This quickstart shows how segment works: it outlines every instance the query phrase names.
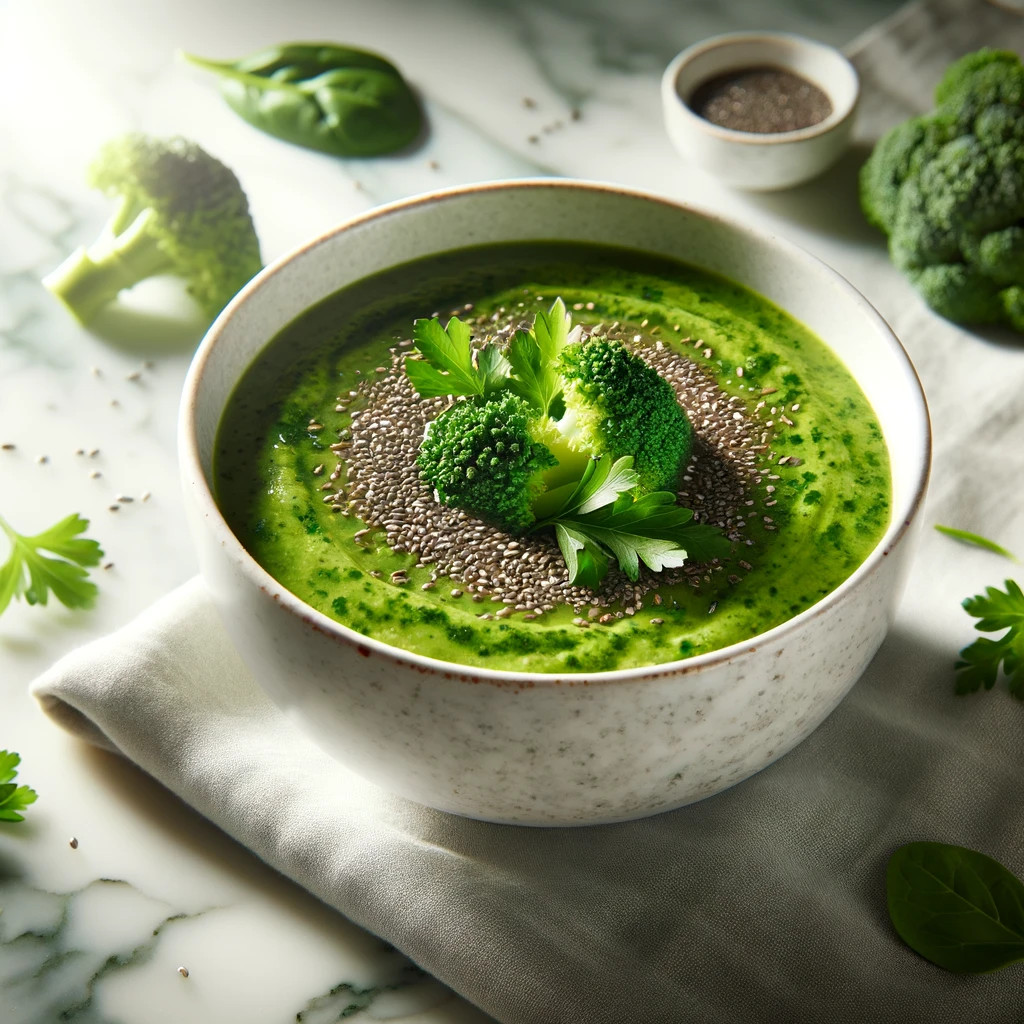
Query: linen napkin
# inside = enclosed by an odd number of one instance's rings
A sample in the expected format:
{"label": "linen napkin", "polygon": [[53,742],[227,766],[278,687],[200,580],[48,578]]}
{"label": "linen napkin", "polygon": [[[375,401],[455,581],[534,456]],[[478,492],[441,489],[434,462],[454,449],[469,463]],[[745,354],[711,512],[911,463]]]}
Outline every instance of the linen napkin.
{"label": "linen napkin", "polygon": [[[223,634],[202,584],[193,580],[123,630],[67,656],[32,687],[47,714],[84,739],[121,752],[254,852],[347,916],[396,945],[427,970],[506,1024],[565,1022],[1018,1022],[1024,1019],[1024,971],[1019,967],[981,977],[949,975],[903,947],[886,919],[884,865],[895,847],[918,838],[954,842],[983,850],[1024,876],[1024,710],[1004,690],[959,699],[952,693],[955,650],[975,636],[958,602],[1013,571],[1009,563],[926,530],[895,628],[862,679],[835,713],[805,743],[757,776],[712,799],[642,821],[581,829],[531,829],[482,823],[434,812],[385,793],[334,763],[262,696]],[[879,238],[844,268],[893,324],[915,359],[929,393],[936,432],[934,480],[924,519],[967,527],[1024,550],[1024,515],[1018,498],[1024,467],[1024,346],[964,332],[927,312],[888,262]],[[1024,50],[1024,23],[1012,12],[979,2],[931,1],[910,6],[853,48],[865,91],[863,138],[930,104],[930,91],[949,59],[985,43]]]}

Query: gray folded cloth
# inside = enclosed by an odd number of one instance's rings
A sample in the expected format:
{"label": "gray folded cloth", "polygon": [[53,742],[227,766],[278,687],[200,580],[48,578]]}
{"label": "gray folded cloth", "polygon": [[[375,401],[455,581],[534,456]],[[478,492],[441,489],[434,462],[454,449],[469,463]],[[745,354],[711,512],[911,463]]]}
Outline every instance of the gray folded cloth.
{"label": "gray folded cloth", "polygon": [[[482,823],[428,810],[381,791],[330,760],[263,696],[232,649],[198,579],[174,592],[120,632],[69,654],[32,687],[44,710],[74,734],[124,754],[251,850],[356,922],[388,940],[432,973],[505,1024],[553,1022],[1006,1022],[1024,1021],[1024,967],[979,977],[944,973],[903,946],[886,918],[883,869],[892,850],[909,840],[932,839],[979,848],[1024,876],[1024,709],[1000,687],[965,699],[954,696],[952,666],[958,649],[976,636],[958,602],[1012,573],[1012,564],[929,530],[935,521],[966,527],[1024,549],[1024,513],[1019,502],[1024,447],[1014,435],[1024,418],[1024,348],[992,343],[939,320],[919,303],[887,261],[880,239],[856,256],[874,301],[904,339],[925,378],[936,429],[936,463],[920,548],[896,625],[867,672],[835,713],[801,746],[755,777],[712,799],[642,821],[581,829],[531,829]],[[1024,49],[1024,23],[1011,11],[984,4],[933,0],[909,7],[853,49],[865,90],[866,131],[875,131],[930,103],[931,88],[951,58],[985,43]]]}

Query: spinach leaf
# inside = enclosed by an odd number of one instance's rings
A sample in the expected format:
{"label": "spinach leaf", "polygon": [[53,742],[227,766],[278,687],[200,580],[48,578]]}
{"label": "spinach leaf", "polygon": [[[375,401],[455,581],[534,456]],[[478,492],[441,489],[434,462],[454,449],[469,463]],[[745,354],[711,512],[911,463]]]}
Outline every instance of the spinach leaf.
{"label": "spinach leaf", "polygon": [[888,912],[898,935],[917,953],[946,970],[964,973],[986,973],[1024,959],[1024,884],[997,861],[972,849],[935,842],[914,842],[898,848],[889,860],[886,877]]}
{"label": "spinach leaf", "polygon": [[363,50],[327,43],[292,43],[270,48],[234,61],[215,61],[184,53],[186,60],[220,76],[221,93],[232,109],[253,126],[279,139],[333,155],[365,157],[390,153],[411,143],[421,131],[423,116],[415,95],[397,68],[385,58]]}

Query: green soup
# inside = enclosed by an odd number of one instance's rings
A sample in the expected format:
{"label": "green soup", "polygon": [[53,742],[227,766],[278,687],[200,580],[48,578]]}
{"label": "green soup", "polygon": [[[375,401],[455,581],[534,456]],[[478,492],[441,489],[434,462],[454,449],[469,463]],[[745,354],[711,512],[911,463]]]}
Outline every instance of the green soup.
{"label": "green soup", "polygon": [[[891,490],[887,450],[873,410],[846,368],[817,337],[767,300],[725,279],[685,265],[618,248],[541,243],[465,249],[396,268],[343,289],[298,317],[261,353],[230,399],[218,435],[215,472],[219,505],[242,544],[272,576],[307,604],[364,635],[416,653],[470,666],[552,673],[605,671],[673,661],[749,639],[811,606],[847,578],[876,544],[888,525]],[[733,493],[730,527],[735,555],[722,565],[665,583],[649,573],[644,588],[625,599],[561,604],[537,614],[516,609],[479,581],[468,587],[458,571],[444,577],[406,551],[393,551],[383,534],[328,497],[326,479],[345,471],[345,451],[337,442],[350,435],[362,392],[407,347],[414,318],[459,312],[483,325],[511,317],[530,318],[560,296],[582,324],[607,326],[662,358],[690,360],[715,389],[687,410],[697,435],[717,425],[703,441],[706,474],[689,490],[714,490],[720,467],[731,465],[723,423],[732,418],[746,429],[745,474],[721,473]],[[715,507],[714,495],[691,493],[685,505]]]}

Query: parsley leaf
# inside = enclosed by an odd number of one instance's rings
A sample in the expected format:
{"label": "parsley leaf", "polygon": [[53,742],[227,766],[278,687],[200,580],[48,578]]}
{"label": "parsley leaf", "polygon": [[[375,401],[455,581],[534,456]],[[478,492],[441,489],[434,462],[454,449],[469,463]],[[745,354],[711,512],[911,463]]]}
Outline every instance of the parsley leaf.
{"label": "parsley leaf", "polygon": [[8,537],[11,547],[7,561],[0,566],[0,614],[5,610],[13,598],[24,598],[28,603],[46,605],[51,592],[62,603],[70,608],[89,607],[94,600],[99,588],[87,578],[87,568],[98,565],[104,553],[96,541],[78,536],[88,528],[88,521],[73,513],[41,533],[31,536],[21,535],[0,517],[0,528]]}
{"label": "parsley leaf", "polygon": [[981,688],[992,689],[1001,671],[1005,674],[1011,694],[1018,699],[1024,700],[1024,594],[1016,582],[1007,579],[1004,592],[994,587],[987,587],[985,594],[966,599],[962,604],[968,614],[979,619],[974,628],[983,632],[1008,631],[999,639],[981,637],[960,651],[960,656],[955,666],[957,673],[956,692],[961,695],[976,692]]}
{"label": "parsley leaf", "polygon": [[12,780],[17,776],[17,767],[20,763],[20,756],[16,753],[0,750],[0,821],[18,822],[25,819],[19,812],[37,800],[37,793],[26,785],[17,785]]}
{"label": "parsley leaf", "polygon": [[517,331],[510,342],[508,357],[511,373],[508,387],[544,415],[559,419],[564,413],[564,404],[560,405],[562,392],[562,382],[558,367],[558,357],[565,346],[578,340],[582,329],[578,326],[571,329],[571,316],[567,311],[563,301],[559,296],[547,313],[538,312],[530,329]]}
{"label": "parsley leaf", "polygon": [[637,581],[640,561],[654,571],[681,566],[686,560],[703,561],[725,556],[730,551],[730,543],[716,528],[692,522],[693,512],[676,504],[675,495],[669,492],[655,492],[636,497],[633,492],[637,482],[632,457],[627,456],[614,461],[607,455],[589,463],[583,476],[558,510],[533,528],[554,526],[558,543],[569,570],[571,583],[593,588],[604,578],[613,557],[630,580]]}
{"label": "parsley leaf", "polygon": [[506,386],[509,367],[508,361],[498,347],[492,343],[485,345],[474,354],[469,326],[456,317],[452,317],[445,328],[436,318],[415,320],[413,331],[416,352],[423,358],[405,360],[405,371],[420,397],[467,396],[483,396]]}

